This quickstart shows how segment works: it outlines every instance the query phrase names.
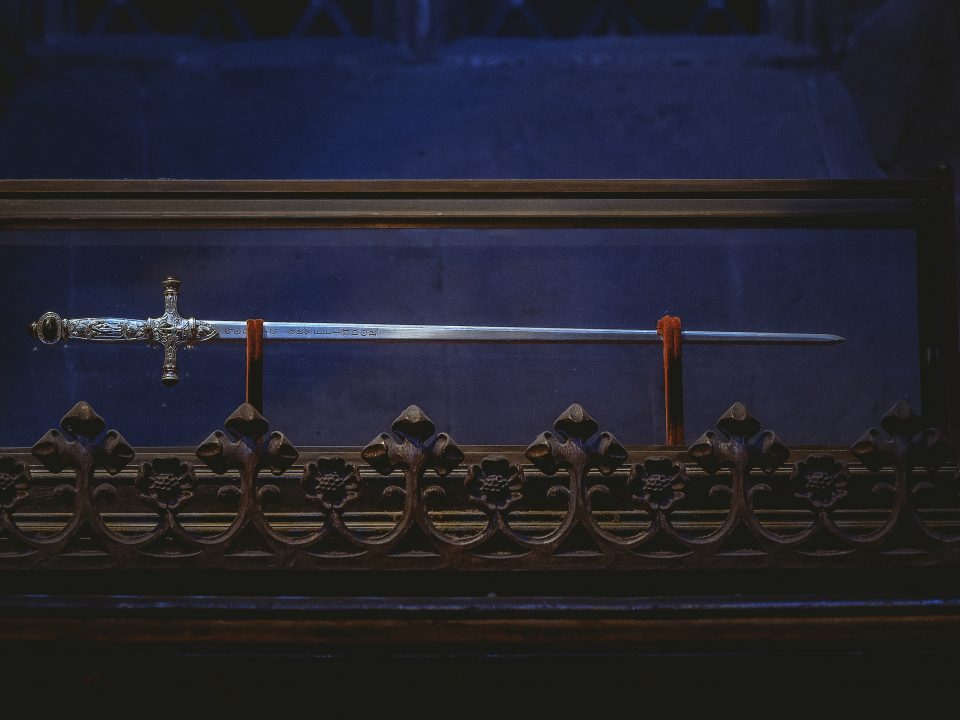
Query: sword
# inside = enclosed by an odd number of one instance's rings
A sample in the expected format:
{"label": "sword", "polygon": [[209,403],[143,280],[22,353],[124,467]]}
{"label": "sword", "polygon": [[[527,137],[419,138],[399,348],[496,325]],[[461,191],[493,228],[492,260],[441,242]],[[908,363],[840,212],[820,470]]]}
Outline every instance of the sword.
{"label": "sword", "polygon": [[[586,343],[659,344],[661,340],[657,330],[578,328],[431,325],[306,322],[268,322],[263,323],[263,340],[274,341],[459,342]],[[217,341],[246,341],[246,323],[242,321],[202,320],[181,317],[178,308],[181,281],[171,277],[163,281],[164,311],[163,316],[143,320],[106,317],[69,319],[52,312],[45,313],[29,327],[30,334],[45,345],[72,339],[114,342],[139,341],[164,348],[161,382],[169,387],[179,381],[177,348]],[[684,330],[681,337],[685,343],[701,344],[826,345],[844,342],[841,336],[826,334]]]}

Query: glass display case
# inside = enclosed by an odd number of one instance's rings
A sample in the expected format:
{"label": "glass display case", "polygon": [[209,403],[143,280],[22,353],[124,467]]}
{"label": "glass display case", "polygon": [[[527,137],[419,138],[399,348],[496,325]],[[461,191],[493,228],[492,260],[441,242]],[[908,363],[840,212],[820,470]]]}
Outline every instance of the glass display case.
{"label": "glass display case", "polygon": [[[185,573],[184,608],[205,593],[268,574],[270,592],[348,571],[357,588],[386,572],[395,590],[426,572],[468,595],[485,586],[520,597],[542,579],[573,608],[582,596],[581,573],[593,573],[593,589],[618,585],[596,612],[628,612],[618,593],[664,569],[674,580],[720,569],[729,573],[708,583],[712,592],[753,571],[750,583],[773,582],[765,573],[955,567],[960,556],[960,507],[951,440],[958,439],[956,294],[952,185],[940,177],[913,181],[9,181],[0,183],[0,239],[8,281],[0,318],[7,329],[0,398],[7,421],[0,453],[0,568],[20,588],[74,571],[102,571],[91,582],[115,583],[119,572],[136,572],[146,587]],[[647,344],[573,341],[488,342],[486,337],[413,339],[370,331],[395,325],[545,328],[648,332]],[[683,318],[683,442],[665,443],[664,348],[655,331],[662,315]],[[694,332],[830,335],[826,343],[696,344]],[[278,342],[270,322],[323,330],[322,342]],[[189,347],[176,352],[176,385],[160,342],[172,319]]]}

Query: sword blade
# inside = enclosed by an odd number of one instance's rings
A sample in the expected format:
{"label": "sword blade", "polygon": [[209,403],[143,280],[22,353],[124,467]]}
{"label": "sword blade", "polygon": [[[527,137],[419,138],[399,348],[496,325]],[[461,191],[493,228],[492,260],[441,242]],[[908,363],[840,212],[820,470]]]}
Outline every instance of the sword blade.
{"label": "sword blade", "polygon": [[[662,341],[656,330],[642,329],[620,329],[430,325],[368,324],[356,323],[271,322],[264,322],[264,339],[270,341],[371,341],[394,342],[421,341],[431,342],[558,343],[588,343],[657,344]],[[683,330],[683,342],[692,344],[827,345],[845,342],[843,337],[831,334]],[[217,331],[218,340],[246,340],[246,322],[239,321],[203,320]]]}

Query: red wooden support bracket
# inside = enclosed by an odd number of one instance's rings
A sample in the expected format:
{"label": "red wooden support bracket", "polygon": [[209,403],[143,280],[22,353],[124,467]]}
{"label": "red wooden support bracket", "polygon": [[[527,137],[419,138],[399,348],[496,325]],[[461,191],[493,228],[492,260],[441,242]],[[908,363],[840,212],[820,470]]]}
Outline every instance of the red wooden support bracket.
{"label": "red wooden support bracket", "polygon": [[247,319],[246,324],[246,402],[255,407],[258,412],[263,413],[263,327],[264,321],[260,319]]}
{"label": "red wooden support bracket", "polygon": [[673,316],[665,316],[658,321],[657,330],[663,341],[664,391],[665,409],[666,441],[668,445],[684,445],[684,418],[683,395],[682,350],[681,318]]}

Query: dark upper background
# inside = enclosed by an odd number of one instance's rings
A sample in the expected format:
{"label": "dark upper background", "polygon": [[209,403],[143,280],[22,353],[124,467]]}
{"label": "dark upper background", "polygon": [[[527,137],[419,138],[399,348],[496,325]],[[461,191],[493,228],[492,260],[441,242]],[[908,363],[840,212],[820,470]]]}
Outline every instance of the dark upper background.
{"label": "dark upper background", "polygon": [[[833,178],[918,175],[957,160],[960,144],[960,11],[952,0],[504,1],[375,0],[161,2],[157,0],[8,0],[0,5],[0,175],[7,177],[157,178],[784,177]],[[738,398],[792,443],[851,441],[898,398],[918,399],[912,235],[898,232],[697,231],[163,232],[141,233],[3,233],[0,241],[5,277],[0,324],[12,330],[3,344],[0,404],[9,419],[0,445],[29,445],[77,399],[87,399],[135,444],[191,444],[215,428],[242,398],[242,348],[206,348],[183,354],[184,381],[173,391],[159,386],[159,353],[145,348],[37,347],[19,328],[48,308],[69,316],[159,314],[161,278],[174,273],[184,280],[182,312],[199,317],[649,327],[665,312],[682,315],[687,327],[837,332],[849,338],[843,347],[815,349],[689,349],[687,359],[688,434],[696,435]],[[362,444],[413,401],[461,442],[525,442],[571,402],[581,402],[624,442],[659,442],[662,424],[659,359],[655,348],[362,347],[269,348],[265,415],[300,444]]]}

